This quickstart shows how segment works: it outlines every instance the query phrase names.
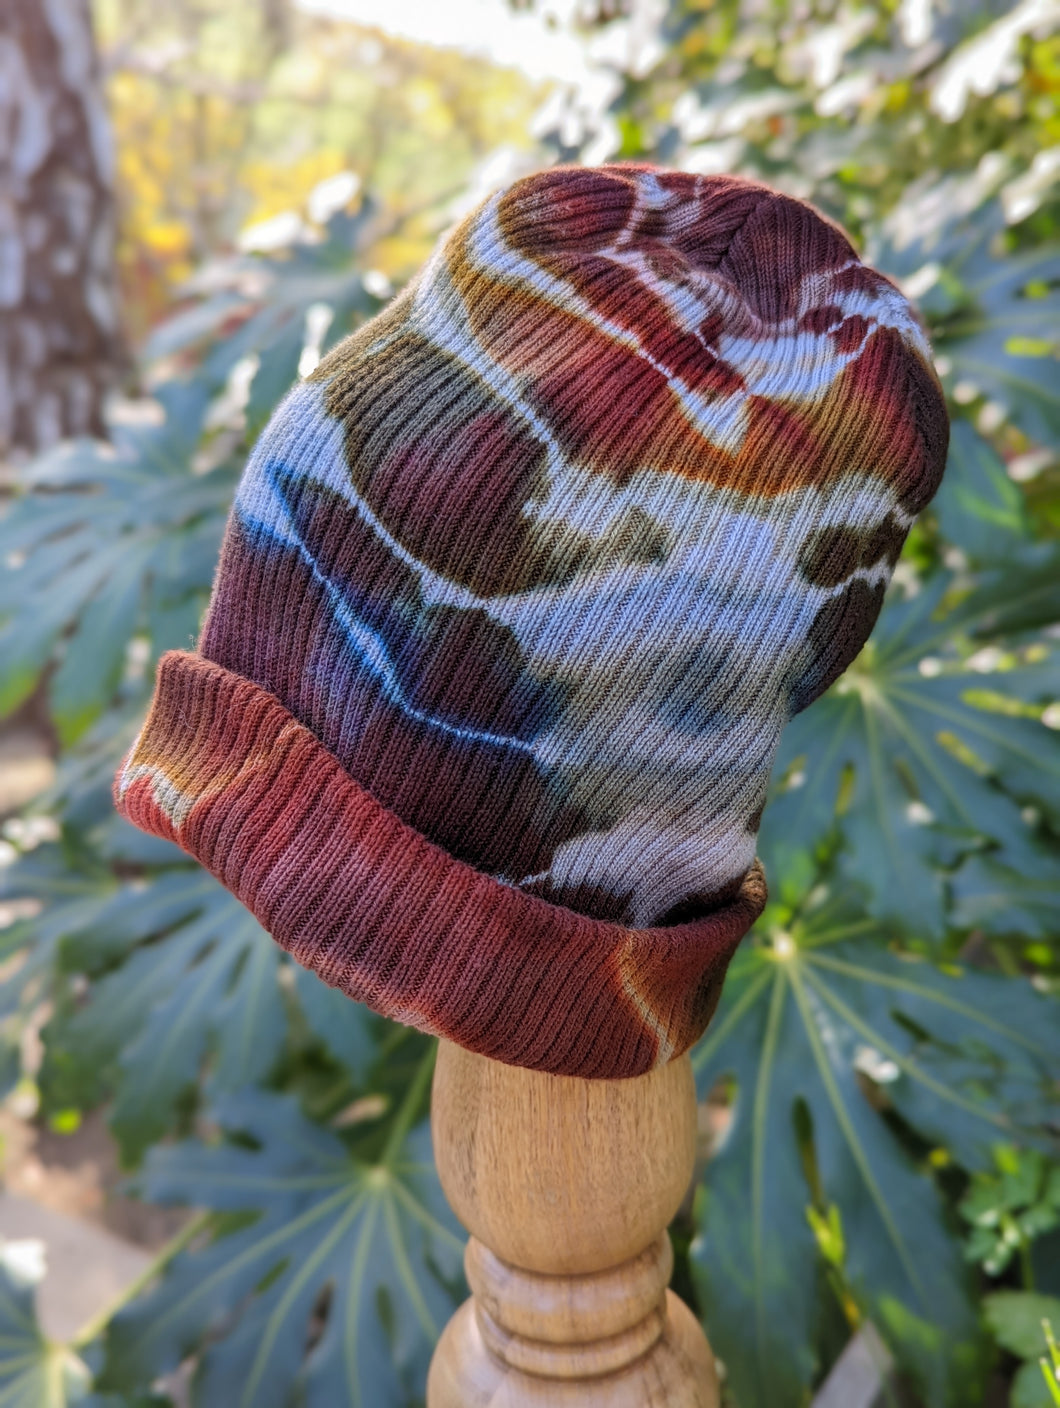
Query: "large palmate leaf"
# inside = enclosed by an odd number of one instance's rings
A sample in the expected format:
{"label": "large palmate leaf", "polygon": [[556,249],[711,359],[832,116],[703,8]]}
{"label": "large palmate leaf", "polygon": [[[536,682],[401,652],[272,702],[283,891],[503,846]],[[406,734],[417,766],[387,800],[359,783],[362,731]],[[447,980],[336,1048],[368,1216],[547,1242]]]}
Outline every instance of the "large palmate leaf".
{"label": "large palmate leaf", "polygon": [[[165,382],[153,392],[160,423],[109,426],[110,446],[85,441],[58,449],[32,464],[20,479],[21,492],[0,523],[0,716],[13,710],[30,694],[48,665],[56,666],[48,684],[51,709],[62,743],[74,742],[112,701],[123,674],[130,638],[147,635],[154,655],[193,641],[211,582],[225,517],[247,442],[261,429],[278,400],[296,382],[307,337],[307,312],[316,306],[331,318],[320,343],[332,343],[379,309],[382,299],[368,290],[354,263],[376,231],[370,200],[354,214],[339,213],[330,221],[324,241],[296,244],[283,258],[235,261],[230,276],[232,285],[166,323],[153,338],[146,358],[189,351],[233,321],[237,326],[208,346],[187,380]],[[250,356],[256,366],[246,405],[227,408],[228,425],[218,441],[217,400],[236,364]],[[196,455],[217,439],[222,451],[208,455],[209,473],[196,472]],[[251,273],[255,294],[245,292]]]}
{"label": "large palmate leaf", "polygon": [[841,824],[843,870],[865,885],[871,911],[921,934],[939,935],[943,930],[946,870],[963,853],[990,847],[993,861],[1017,873],[1040,877],[1042,857],[1035,845],[1034,816],[1021,803],[1055,816],[1060,789],[1060,735],[1039,720],[1044,705],[1056,697],[1059,654],[1054,643],[1044,641],[1010,659],[997,647],[960,651],[959,642],[974,635],[989,604],[980,595],[958,607],[948,607],[949,578],[943,573],[911,599],[890,598],[870,642],[857,661],[825,697],[793,720],[785,731],[777,766],[779,793],[765,811],[761,846],[768,863],[793,845],[814,847]]}
{"label": "large palmate leaf", "polygon": [[726,1142],[707,1167],[693,1259],[711,1341],[725,1364],[741,1408],[796,1408],[815,1372],[814,1337],[823,1279],[807,1209],[836,1209],[842,1234],[841,1274],[855,1302],[874,1321],[934,1408],[976,1402],[981,1345],[968,1276],[932,1176],[880,1112],[886,1109],[931,1145],[941,1145],[968,1168],[986,1166],[995,1141],[1041,1140],[1057,1100],[1051,1077],[1060,1058],[1060,1032],[1052,1005],[1026,982],[937,967],[890,952],[878,928],[820,886],[805,913],[767,912],[759,939],[736,956],[713,1027],[692,1057],[703,1090],[725,1077],[736,1083],[733,1123]]}
{"label": "large palmate leaf", "polygon": [[380,233],[379,211],[374,201],[366,197],[354,212],[339,211],[328,220],[323,239],[298,238],[278,255],[243,255],[219,261],[208,271],[209,295],[162,323],[150,336],[144,353],[148,360],[203,350],[202,373],[211,386],[221,386],[240,360],[255,359],[246,407],[247,427],[251,437],[261,429],[275,405],[298,378],[300,360],[311,334],[307,321],[312,309],[323,311],[327,322],[317,350],[324,350],[377,311],[384,300],[370,289],[359,265]]}
{"label": "large palmate leaf", "polygon": [[870,243],[869,256],[886,272],[911,283],[931,328],[932,342],[944,385],[964,401],[982,394],[1035,441],[1052,444],[1060,434],[1060,246],[1051,243],[1016,255],[1003,251],[1005,224],[1001,204],[997,200],[925,228],[915,240],[893,242],[885,228]]}
{"label": "large palmate leaf", "polygon": [[[91,1105],[112,1093],[111,1122],[127,1153],[133,1156],[173,1125],[183,1098],[205,1069],[215,1090],[235,1089],[267,1077],[282,1054],[288,1034],[290,995],[285,999],[286,975],[293,966],[247,910],[207,872],[182,865],[120,886],[107,868],[75,868],[63,847],[45,844],[0,872],[0,900],[41,904],[41,912],[0,930],[0,958],[19,957],[0,986],[0,1015],[5,1049],[17,1047],[19,1028],[45,999],[57,1007],[44,1031],[45,1057],[39,1080],[49,1105]],[[391,1026],[300,968],[294,975],[294,994],[310,1031],[355,1078],[363,1076],[378,1054],[380,1034]],[[90,979],[85,996],[63,1003],[61,974]]]}
{"label": "large palmate leaf", "polygon": [[37,1323],[34,1300],[34,1285],[42,1267],[26,1254],[28,1244],[11,1243],[0,1247],[0,1403],[6,1408],[63,1408],[74,1403],[89,1408],[95,1403],[104,1408],[99,1399],[89,1400],[91,1376],[87,1367],[78,1356],[64,1346],[47,1340]]}
{"label": "large palmate leaf", "polygon": [[1056,625],[1058,619],[1057,584],[1060,579],[1060,542],[1044,541],[1021,548],[1018,558],[983,572],[962,614],[973,637],[984,639],[1009,633],[1023,632]]}
{"label": "large palmate leaf", "polygon": [[234,477],[229,468],[193,476],[188,465],[199,439],[209,399],[202,382],[166,385],[157,392],[163,423],[116,430],[113,450],[85,441],[61,448],[32,465],[23,478],[24,488],[0,522],[0,714],[8,713],[30,694],[48,664],[56,664],[48,687],[51,707],[62,742],[75,740],[112,700],[123,675],[130,638],[150,628],[156,650],[188,645],[209,588]]}
{"label": "large palmate leaf", "polygon": [[965,383],[1004,409],[1010,419],[1036,441],[1050,443],[1060,436],[1060,246],[1045,246],[1017,256],[1000,257],[993,244],[1002,226],[998,217],[983,220],[973,237],[962,240],[960,251],[945,266],[946,277],[959,279],[967,302],[962,310],[934,333],[935,354],[943,359],[944,384],[955,389]]}
{"label": "large palmate leaf", "polygon": [[114,1088],[113,1124],[128,1152],[136,1152],[171,1126],[180,1097],[195,1081],[208,1054],[212,1079],[224,1090],[262,1078],[275,1063],[286,1037],[287,1021],[279,984],[283,953],[232,895],[203,870],[181,866],[146,880],[119,885],[107,868],[77,868],[61,846],[46,844],[1,872],[0,898],[42,905],[40,913],[0,930],[0,957],[20,957],[0,986],[0,1017],[28,1017],[41,1001],[59,995],[57,973],[91,977],[87,997],[71,1010],[61,1005],[45,1031],[45,1062],[39,1079],[53,1103],[92,1104]]}
{"label": "large palmate leaf", "polygon": [[991,445],[975,432],[966,421],[956,421],[952,427],[948,461],[942,485],[932,507],[942,535],[946,542],[963,550],[971,562],[994,565],[1016,558],[1028,546],[1030,535],[1024,495],[1008,475],[1004,464]]}
{"label": "large palmate leaf", "polygon": [[951,881],[952,902],[951,921],[960,931],[979,930],[996,935],[1013,935],[1028,939],[1054,940],[1060,929],[1060,885],[1058,881],[1055,848],[1043,846],[1022,857],[1019,871],[1001,864],[990,855],[972,855],[956,872]]}
{"label": "large palmate leaf", "polygon": [[36,1314],[34,1288],[45,1268],[40,1242],[0,1242],[0,1403],[5,1408],[89,1408],[174,1408],[169,1398],[149,1389],[128,1395],[93,1392],[90,1361],[99,1357],[91,1347],[82,1359],[80,1350],[93,1332],[89,1327],[69,1345],[49,1340],[41,1330]]}
{"label": "large palmate leaf", "polygon": [[462,1245],[434,1174],[426,1127],[407,1132],[425,1097],[432,1061],[426,1060],[389,1129],[385,1148],[372,1155],[345,1146],[333,1132],[306,1119],[290,1099],[248,1091],[219,1103],[215,1117],[240,1142],[188,1143],[151,1152],[144,1187],[154,1201],[195,1204],[229,1215],[214,1241],[175,1260],[158,1287],[120,1313],[110,1326],[104,1382],[111,1387],[132,1388],[177,1365],[190,1354],[200,1356],[191,1394],[194,1408],[284,1408],[296,1404],[311,1408],[403,1408],[421,1395],[431,1344],[453,1308],[452,1286],[458,1280]]}
{"label": "large palmate leaf", "polygon": [[288,1023],[279,981],[284,955],[246,909],[205,871],[182,867],[160,874],[149,883],[124,884],[87,918],[69,912],[64,931],[63,961],[65,968],[95,976],[83,1005],[53,1020],[45,1032],[47,1056],[41,1083],[65,1103],[91,1103],[113,1086],[112,1126],[128,1153],[135,1154],[171,1127],[181,1097],[195,1082],[208,1055],[211,1079],[220,1090],[237,1088],[267,1076],[283,1049]]}
{"label": "large palmate leaf", "polygon": [[4,1092],[18,1076],[21,1032],[41,1006],[52,999],[58,981],[59,949],[71,927],[88,923],[106,906],[117,884],[105,868],[74,869],[60,846],[44,845],[0,867],[0,905],[11,907],[16,917],[23,906],[41,911],[0,926],[0,1091]]}
{"label": "large palmate leaf", "polygon": [[[65,826],[88,840],[101,859],[124,866],[173,865],[187,858],[176,844],[137,830],[114,810],[113,787],[117,771],[140,730],[149,705],[153,676],[130,684],[78,740],[58,757],[54,784],[34,802],[34,808],[62,816]],[[195,637],[190,633],[181,643],[189,648]]]}
{"label": "large palmate leaf", "polygon": [[377,1033],[393,1026],[388,1020],[374,1016],[363,1004],[355,1002],[338,989],[328,986],[311,971],[293,964],[294,985],[300,1007],[313,1033],[339,1062],[356,1078],[362,1078],[379,1053],[379,1041]]}

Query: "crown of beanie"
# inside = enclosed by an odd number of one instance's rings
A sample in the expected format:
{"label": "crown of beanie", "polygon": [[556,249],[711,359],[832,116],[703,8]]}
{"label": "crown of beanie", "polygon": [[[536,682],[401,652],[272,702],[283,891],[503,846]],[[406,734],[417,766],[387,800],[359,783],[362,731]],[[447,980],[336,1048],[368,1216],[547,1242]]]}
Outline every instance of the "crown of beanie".
{"label": "crown of beanie", "polygon": [[378,1010],[504,1061],[577,1075],[631,1076],[688,1048],[709,1021],[731,953],[765,902],[754,844],[781,727],[833,682],[865,643],[908,528],[941,479],[949,426],[922,327],[899,290],[859,260],[845,236],[808,206],[747,181],[624,167],[548,170],[491,198],[447,237],[409,290],[329,356],[282,404],[256,447],[240,485],[198,654],[173,653],[162,661],[152,713],[117,782],[118,805],[135,823],[176,840],[225,881],[299,961]]}

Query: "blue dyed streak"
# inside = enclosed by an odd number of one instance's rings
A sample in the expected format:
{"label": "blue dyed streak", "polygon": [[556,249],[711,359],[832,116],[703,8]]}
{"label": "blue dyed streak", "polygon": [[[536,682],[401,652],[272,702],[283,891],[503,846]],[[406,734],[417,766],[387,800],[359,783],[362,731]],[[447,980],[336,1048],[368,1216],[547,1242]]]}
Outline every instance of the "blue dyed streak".
{"label": "blue dyed streak", "polygon": [[320,569],[315,559],[300,537],[275,478],[276,462],[270,462],[263,466],[263,477],[271,491],[272,505],[283,523],[282,531],[260,519],[249,517],[238,503],[236,509],[242,523],[258,537],[288,548],[295,547],[325,593],[331,609],[331,618],[342,630],[353,654],[381,685],[387,701],[399,708],[410,719],[465,742],[482,743],[514,750],[535,757],[533,746],[521,739],[458,726],[414,707],[405,693],[389,653],[386,640],[354,615],[342,593]]}

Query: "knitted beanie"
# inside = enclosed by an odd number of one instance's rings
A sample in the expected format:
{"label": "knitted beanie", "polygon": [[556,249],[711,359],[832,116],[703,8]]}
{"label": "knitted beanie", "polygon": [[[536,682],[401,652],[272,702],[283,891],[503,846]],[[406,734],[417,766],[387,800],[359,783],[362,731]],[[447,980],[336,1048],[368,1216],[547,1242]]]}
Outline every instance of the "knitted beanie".
{"label": "knitted beanie", "polygon": [[586,1077],[634,1076],[687,1049],[711,1018],[729,958],[766,900],[754,843],[782,725],[829,687],[865,643],[911,520],[936,490],[945,460],[948,420],[923,329],[900,291],[858,259],[846,237],[807,205],[745,180],[625,166],[546,170],[490,198],[444,239],[419,277],[382,314],[336,348],[280,406],[251,456],[235,500],[199,651],[163,657],[151,713],[117,780],[118,808],[137,825],[178,842],[223,881],[300,964],[382,1013],[511,1064]]}

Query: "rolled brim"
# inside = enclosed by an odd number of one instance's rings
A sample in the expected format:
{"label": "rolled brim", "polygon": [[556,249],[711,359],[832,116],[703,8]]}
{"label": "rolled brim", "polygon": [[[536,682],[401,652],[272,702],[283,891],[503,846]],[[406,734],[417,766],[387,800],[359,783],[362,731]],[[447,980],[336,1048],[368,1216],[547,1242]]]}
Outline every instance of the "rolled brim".
{"label": "rolled brim", "polygon": [[253,682],[193,653],[170,652],[161,659],[151,712],[114,785],[117,808],[136,827],[176,842],[223,883],[292,957],[327,983],[382,1014],[510,1065],[596,1079],[634,1077],[684,1052],[703,1033],[714,1011],[730,958],[766,903],[765,881],[756,862],[733,899],[690,923],[638,930],[589,917],[525,893],[452,857],[379,803],[276,698]]}

